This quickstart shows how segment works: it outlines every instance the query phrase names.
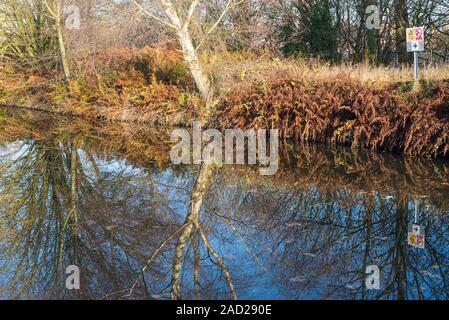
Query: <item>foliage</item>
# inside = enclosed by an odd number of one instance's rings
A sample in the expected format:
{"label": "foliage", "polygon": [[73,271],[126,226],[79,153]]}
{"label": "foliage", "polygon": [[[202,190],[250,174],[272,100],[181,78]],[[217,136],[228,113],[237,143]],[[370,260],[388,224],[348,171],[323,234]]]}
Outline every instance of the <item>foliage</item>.
{"label": "foliage", "polygon": [[412,91],[405,93],[400,91],[400,83],[380,90],[368,85],[341,78],[337,81],[307,81],[300,79],[286,79],[278,78],[269,83],[256,82],[244,88],[240,88],[225,98],[223,103],[215,118],[223,127],[258,128],[278,128],[282,137],[299,141],[330,142],[374,149],[382,149],[406,154],[433,157],[449,155],[449,81],[441,81],[424,87],[427,91]]}
{"label": "foliage", "polygon": [[118,49],[98,52],[96,56],[78,61],[76,76],[66,84],[61,82],[54,82],[51,77],[45,78],[32,74],[25,76],[17,77],[15,73],[1,73],[0,86],[0,91],[3,102],[12,105],[27,105],[36,108],[41,108],[55,112],[80,115],[93,119],[110,120],[116,120],[175,125],[186,125],[193,119],[198,118],[202,100],[195,91],[194,83],[179,53],[174,50],[165,48],[148,48],[138,50]]}
{"label": "foliage", "polygon": [[49,16],[44,4],[42,0],[7,0],[0,3],[0,15],[3,20],[1,25],[0,48],[0,58],[4,63],[14,67],[19,70],[39,70],[44,67],[47,71],[53,69],[57,60],[58,49],[57,44],[57,39],[52,33],[53,21]]}
{"label": "foliage", "polygon": [[316,0],[305,4],[301,2],[292,3],[292,10],[296,11],[301,18],[302,24],[299,25],[291,20],[280,26],[280,38],[283,43],[282,47],[282,51],[285,55],[318,57],[330,60],[336,57],[337,40],[335,36],[336,30],[331,14],[330,4],[328,0]]}

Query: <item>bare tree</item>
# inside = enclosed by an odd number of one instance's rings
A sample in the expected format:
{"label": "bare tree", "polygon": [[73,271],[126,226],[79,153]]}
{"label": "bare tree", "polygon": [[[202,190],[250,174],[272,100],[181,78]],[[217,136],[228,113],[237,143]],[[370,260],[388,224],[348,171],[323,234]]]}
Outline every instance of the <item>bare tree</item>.
{"label": "bare tree", "polygon": [[63,0],[52,0],[49,4],[49,2],[45,0],[45,5],[48,11],[55,22],[55,26],[58,38],[59,49],[61,57],[61,60],[66,81],[70,80],[71,75],[70,70],[69,63],[66,51],[65,40],[64,42],[63,26],[64,4]]}
{"label": "bare tree", "polygon": [[208,29],[203,37],[198,41],[198,45],[195,47],[190,27],[195,16],[199,16],[200,12],[199,7],[201,0],[186,0],[182,1],[164,0],[156,0],[167,18],[163,17],[146,9],[139,3],[135,0],[131,0],[136,6],[142,10],[146,15],[168,27],[175,31],[178,40],[181,46],[184,58],[187,63],[200,93],[207,101],[211,100],[214,94],[214,89],[209,78],[205,72],[198,56],[198,50],[202,45],[210,34],[214,32],[220,24],[228,12],[233,8],[244,2],[246,0],[228,0],[223,10],[217,19]]}

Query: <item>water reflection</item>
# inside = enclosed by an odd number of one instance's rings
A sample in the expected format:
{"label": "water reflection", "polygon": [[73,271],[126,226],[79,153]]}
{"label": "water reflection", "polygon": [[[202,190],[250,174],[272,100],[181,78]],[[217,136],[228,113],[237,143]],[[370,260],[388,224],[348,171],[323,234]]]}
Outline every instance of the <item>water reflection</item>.
{"label": "water reflection", "polygon": [[[448,299],[448,292],[449,162],[420,159],[404,159],[388,154],[321,146],[285,146],[282,151],[282,166],[275,177],[260,177],[256,167],[239,166],[205,167],[173,166],[169,163],[165,132],[116,125],[103,129],[71,119],[55,118],[41,114],[13,114],[9,112],[0,119],[0,298],[129,299],[219,299]],[[407,231],[414,218],[415,208],[419,214],[419,223],[426,226],[426,248],[421,250],[407,245]],[[69,291],[65,289],[65,267],[75,264],[81,269],[81,290]],[[365,270],[371,264],[381,268],[381,290],[367,290],[365,286]]]}

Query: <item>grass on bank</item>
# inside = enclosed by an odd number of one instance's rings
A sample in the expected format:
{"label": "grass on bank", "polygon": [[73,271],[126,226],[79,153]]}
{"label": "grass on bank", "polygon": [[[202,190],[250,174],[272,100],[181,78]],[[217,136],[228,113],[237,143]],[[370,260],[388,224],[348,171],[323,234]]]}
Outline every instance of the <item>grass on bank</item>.
{"label": "grass on bank", "polygon": [[[196,93],[194,82],[180,52],[173,47],[148,47],[141,49],[114,49],[102,51],[73,60],[71,65],[75,78],[66,86],[56,75],[46,72],[18,72],[7,66],[0,67],[0,103],[34,106],[40,106],[66,112],[83,113],[97,105],[93,112],[103,117],[121,118],[128,121],[151,122],[151,117],[143,117],[142,111],[149,113],[151,108],[170,113],[175,112],[179,109],[196,109],[201,112],[201,100]],[[257,82],[269,82],[287,78],[295,80],[318,81],[328,81],[349,80],[383,89],[394,83],[407,83],[413,79],[413,71],[411,66],[398,68],[363,65],[333,65],[320,61],[288,58],[280,59],[268,52],[260,52],[228,52],[211,55],[204,54],[202,58],[214,84],[217,89],[217,100],[220,100],[237,88]],[[449,65],[422,68],[421,79],[425,81],[437,81],[449,79]],[[132,116],[133,112],[139,113],[139,116]]]}
{"label": "grass on bank", "polygon": [[[382,88],[386,87],[394,83],[405,83],[413,80],[413,66],[404,66],[399,68],[380,66],[372,66],[363,64],[353,65],[335,65],[317,60],[309,60],[288,58],[280,59],[269,53],[246,53],[229,53],[217,54],[210,57],[206,56],[204,60],[208,61],[209,71],[213,75],[221,94],[225,95],[240,86],[262,81],[267,82],[282,78],[288,78],[297,80],[320,81],[327,81],[350,80],[355,82]],[[430,66],[422,68],[420,76],[423,81],[437,81],[449,79],[449,63],[448,65]]]}
{"label": "grass on bank", "polygon": [[203,119],[213,126],[252,128],[279,128],[283,137],[298,140],[339,143],[416,155],[433,157],[449,155],[449,66],[430,67],[423,70],[419,87],[413,84],[411,67],[399,69],[361,65],[355,66],[336,66],[308,60],[279,59],[267,53],[225,53],[202,57],[217,90],[216,104],[212,109],[205,108],[204,102],[196,92],[193,80],[180,52],[170,47],[131,49],[117,49],[105,51],[74,61],[72,67],[76,75],[67,85],[46,73],[17,73],[12,68],[4,67],[0,70],[0,103],[26,106],[62,113],[70,113],[98,120],[114,120],[176,126],[189,125],[192,120]]}

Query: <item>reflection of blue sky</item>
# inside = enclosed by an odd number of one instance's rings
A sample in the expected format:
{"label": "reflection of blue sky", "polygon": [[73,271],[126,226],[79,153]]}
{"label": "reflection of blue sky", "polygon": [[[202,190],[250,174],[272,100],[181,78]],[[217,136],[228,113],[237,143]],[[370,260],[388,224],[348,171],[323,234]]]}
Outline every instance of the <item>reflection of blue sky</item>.
{"label": "reflection of blue sky", "polygon": [[[7,143],[3,145],[0,145],[0,165],[2,169],[3,169],[13,161],[19,158],[23,153],[27,151],[28,146],[25,142],[21,141],[17,141],[12,143]],[[6,288],[6,285],[14,275],[15,271],[14,268],[10,268],[15,265],[15,262],[2,259],[0,259],[0,299],[8,298],[4,294],[2,288]],[[0,241],[0,254],[5,248],[6,244]],[[0,193],[4,193],[4,187],[0,179]],[[0,222],[2,221],[1,219],[4,215],[0,206]],[[14,287],[18,290],[18,285]]]}
{"label": "reflection of blue sky", "polygon": [[[332,195],[321,190],[319,186],[311,186],[300,190],[287,187],[277,188],[270,185],[257,185],[246,182],[243,178],[237,182],[224,180],[225,170],[221,169],[214,174],[221,180],[212,186],[202,213],[202,221],[212,245],[224,261],[233,277],[239,299],[254,299],[385,298],[397,298],[395,274],[398,270],[393,264],[398,255],[404,255],[403,262],[406,269],[407,298],[447,298],[448,293],[444,283],[449,279],[448,225],[448,212],[442,212],[431,205],[422,209],[421,223],[426,225],[427,244],[424,250],[407,247],[406,232],[398,240],[397,195],[401,190],[387,193],[379,192],[374,195],[371,209],[367,206],[362,193],[355,195],[344,189],[337,190]],[[182,224],[188,212],[191,191],[194,183],[198,167],[139,168],[120,158],[104,159],[94,156],[100,169],[102,182],[106,187],[102,195],[117,201],[127,201],[127,207],[137,207],[141,203],[152,203],[152,187],[162,203],[155,207],[155,214],[168,223]],[[210,283],[211,292],[216,292],[216,298],[226,297],[228,290],[216,265],[209,260],[202,259],[201,278],[204,283]],[[367,292],[364,288],[364,268],[371,264],[378,264],[382,271],[382,283],[391,286],[378,292]],[[0,146],[0,162],[4,164],[15,160],[29,148],[19,142]],[[14,275],[16,260],[0,259],[0,288],[4,288]],[[141,265],[135,260],[129,258],[129,252],[118,246],[114,257],[121,263],[128,262],[129,269],[137,271]],[[93,185],[98,184],[97,178],[86,154],[79,150],[85,174]],[[213,213],[212,207],[218,207],[224,215],[243,221],[234,229]],[[183,285],[186,290],[193,291],[192,266],[186,263],[183,271],[184,277]],[[136,221],[124,221],[122,217],[115,215],[111,223],[139,227],[140,213],[135,213]],[[137,197],[130,199],[121,196],[111,184],[117,184],[121,187],[135,191]],[[113,254],[114,244],[104,241],[100,247],[105,261]],[[153,291],[162,290],[170,281],[170,274],[153,285]],[[406,204],[408,211],[408,223],[413,219],[414,201],[409,198]],[[372,230],[368,236],[365,217],[369,209],[372,216]],[[153,251],[145,242],[139,248],[147,257]],[[98,238],[104,237],[104,226],[98,226],[94,234]],[[94,288],[102,275],[92,277],[92,284]],[[128,239],[117,234],[117,239],[126,243]],[[345,198],[352,201],[350,206],[343,205]],[[203,247],[200,252],[203,258],[208,254]],[[0,252],[5,249],[5,243],[0,242]],[[164,257],[166,263],[170,263],[172,256]],[[0,291],[0,298],[9,297]],[[276,218],[277,223],[272,223],[271,216]],[[44,282],[34,287],[44,286]],[[187,256],[191,258],[191,249]]]}
{"label": "reflection of blue sky", "polygon": [[14,160],[17,155],[19,155],[22,148],[26,148],[26,146],[24,142],[20,141],[18,141],[11,143],[7,143],[3,145],[0,146],[0,157],[5,160],[5,159]]}

